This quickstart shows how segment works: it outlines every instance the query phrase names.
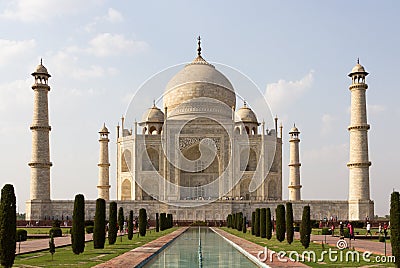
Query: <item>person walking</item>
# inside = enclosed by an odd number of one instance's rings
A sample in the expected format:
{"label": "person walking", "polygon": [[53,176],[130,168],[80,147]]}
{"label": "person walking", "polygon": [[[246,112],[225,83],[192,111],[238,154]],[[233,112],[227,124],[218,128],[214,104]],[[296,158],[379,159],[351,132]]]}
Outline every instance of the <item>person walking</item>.
{"label": "person walking", "polygon": [[365,236],[369,235],[368,234],[372,237],[371,229],[371,225],[368,221],[367,223],[366,228],[367,231]]}

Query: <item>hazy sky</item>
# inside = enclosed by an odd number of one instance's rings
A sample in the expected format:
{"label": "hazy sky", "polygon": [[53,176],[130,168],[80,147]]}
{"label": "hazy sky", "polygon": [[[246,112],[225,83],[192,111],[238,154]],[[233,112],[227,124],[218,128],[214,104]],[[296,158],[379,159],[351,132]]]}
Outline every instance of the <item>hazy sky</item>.
{"label": "hazy sky", "polygon": [[[0,184],[13,183],[16,188],[19,212],[25,211],[25,202],[29,197],[30,170],[27,164],[31,157],[31,133],[29,129],[32,120],[33,98],[31,73],[42,58],[51,75],[50,107],[51,143],[51,195],[53,199],[72,199],[76,193],[84,193],[87,199],[97,199],[98,166],[98,131],[105,121],[111,132],[110,152],[111,160],[111,197],[115,199],[115,127],[134,93],[144,81],[161,70],[173,65],[191,61],[196,55],[196,35],[202,35],[203,56],[209,61],[222,63],[235,68],[251,78],[265,95],[274,113],[282,120],[284,128],[283,192],[285,200],[288,195],[288,131],[295,121],[300,133],[302,199],[347,199],[348,187],[349,133],[350,79],[346,76],[355,64],[358,56],[369,73],[367,94],[369,133],[371,193],[377,215],[388,214],[389,198],[393,189],[400,190],[398,171],[400,144],[396,137],[400,130],[399,90],[395,78],[400,74],[400,22],[398,1],[253,1],[118,1],[95,0],[79,1],[24,0],[8,1],[0,0],[0,129],[1,167]],[[152,105],[151,100],[160,96],[148,96],[142,103],[143,109]],[[250,104],[257,101],[257,96],[250,94],[246,98]],[[259,115],[265,111],[255,110]]]}

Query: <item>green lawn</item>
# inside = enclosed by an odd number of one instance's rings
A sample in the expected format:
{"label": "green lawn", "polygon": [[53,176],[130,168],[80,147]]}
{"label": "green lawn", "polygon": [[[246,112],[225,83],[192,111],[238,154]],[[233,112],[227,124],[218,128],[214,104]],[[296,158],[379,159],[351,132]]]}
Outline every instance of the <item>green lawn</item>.
{"label": "green lawn", "polygon": [[27,254],[16,256],[15,262],[13,267],[59,267],[90,267],[104,262],[135,248],[143,245],[157,238],[172,232],[178,228],[175,227],[158,233],[153,230],[147,232],[145,237],[139,237],[135,234],[132,240],[128,240],[127,235],[123,236],[121,242],[120,237],[117,238],[117,242],[113,245],[108,245],[108,240],[106,240],[105,247],[104,249],[93,249],[93,242],[87,242],[86,244],[84,253],[77,255],[73,254],[71,246],[57,248],[52,260],[51,254],[47,250],[40,252]]}
{"label": "green lawn", "polygon": [[[288,254],[293,251],[295,251],[301,255],[305,251],[315,251],[317,259],[319,259],[323,250],[328,251],[330,247],[332,251],[333,250],[339,250],[335,247],[331,247],[311,242],[308,249],[304,249],[299,240],[294,240],[290,246],[286,241],[281,242],[277,241],[276,237],[273,235],[272,239],[268,240],[265,238],[256,237],[251,234],[250,230],[245,234],[234,229],[223,227],[221,229],[239,237],[240,237],[264,247],[266,246],[268,250],[272,250],[276,252],[284,251]],[[363,261],[362,254],[360,252],[360,262],[346,262],[345,259],[346,253],[349,250],[343,250],[343,262],[331,262],[329,259],[328,254],[324,255],[323,260],[315,262],[303,262],[307,265],[313,267],[361,267],[359,266],[368,267],[394,267],[394,264],[382,264],[372,263],[376,256],[374,255],[370,257],[371,261],[370,263]],[[275,254],[274,261],[277,262],[279,261]],[[337,255],[340,258],[339,252]]]}

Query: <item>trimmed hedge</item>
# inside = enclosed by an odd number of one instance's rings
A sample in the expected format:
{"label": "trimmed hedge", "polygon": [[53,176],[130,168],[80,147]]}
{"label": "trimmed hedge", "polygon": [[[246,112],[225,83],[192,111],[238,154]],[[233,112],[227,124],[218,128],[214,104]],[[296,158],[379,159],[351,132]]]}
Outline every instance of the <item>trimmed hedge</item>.
{"label": "trimmed hedge", "polygon": [[86,233],[89,234],[93,233],[94,231],[94,226],[86,226],[85,230],[86,228]]}
{"label": "trimmed hedge", "polygon": [[260,237],[262,238],[266,238],[266,208],[261,208],[260,213]]}
{"label": "trimmed hedge", "polygon": [[26,241],[27,239],[27,231],[23,229],[17,229],[16,232],[16,240],[17,242]]}
{"label": "trimmed hedge", "polygon": [[139,211],[139,232],[140,236],[144,236],[146,235],[147,221],[147,214],[146,209],[142,208]]}
{"label": "trimmed hedge", "polygon": [[267,208],[266,211],[266,237],[269,241],[272,237],[272,227],[271,212],[270,208]]}
{"label": "trimmed hedge", "polygon": [[106,233],[106,223],[105,219],[106,215],[106,203],[104,199],[98,198],[96,201],[96,205],[95,218],[93,232],[93,238],[94,248],[97,249],[102,249],[104,248]]}
{"label": "trimmed hedge", "polygon": [[167,225],[167,220],[166,213],[160,213],[160,230],[162,231],[167,229],[168,228]]}
{"label": "trimmed hedge", "polygon": [[49,236],[58,237],[62,237],[62,229],[59,227],[52,227],[49,231]]}
{"label": "trimmed hedge", "polygon": [[285,206],[281,204],[277,206],[276,211],[276,237],[279,242],[282,242],[285,238],[286,229],[285,216]]}
{"label": "trimmed hedge", "polygon": [[255,220],[254,229],[255,235],[256,237],[260,237],[260,208],[257,208],[256,211],[255,216]]}

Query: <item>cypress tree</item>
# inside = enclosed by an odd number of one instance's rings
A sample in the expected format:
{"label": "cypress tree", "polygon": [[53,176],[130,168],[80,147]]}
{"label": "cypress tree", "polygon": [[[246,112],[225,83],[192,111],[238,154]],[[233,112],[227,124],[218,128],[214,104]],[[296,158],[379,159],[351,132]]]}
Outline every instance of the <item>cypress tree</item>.
{"label": "cypress tree", "polygon": [[271,212],[270,208],[267,208],[266,211],[266,237],[269,241],[272,237],[272,227]]}
{"label": "cypress tree", "polygon": [[246,223],[247,219],[245,215],[243,218],[243,225],[242,229],[243,233],[246,233],[247,231],[247,227]]}
{"label": "cypress tree", "polygon": [[266,238],[266,208],[262,208],[260,211],[260,237],[262,238]]}
{"label": "cypress tree", "polygon": [[292,203],[288,202],[287,204],[286,202],[286,238],[288,243],[291,244],[293,241],[294,234],[293,219],[293,212]]}
{"label": "cypress tree", "polygon": [[230,226],[230,216],[232,215],[228,214],[226,222],[227,224],[228,229]]}
{"label": "cypress tree", "polygon": [[106,233],[105,229],[106,223],[105,224],[106,210],[106,203],[104,199],[98,198],[96,201],[96,208],[94,222],[94,227],[93,238],[94,248],[97,249],[102,249],[104,248]]}
{"label": "cypress tree", "polygon": [[251,229],[251,234],[254,235],[255,235],[255,216],[256,212],[254,210],[252,213]]}
{"label": "cypress tree", "polygon": [[276,236],[278,241],[281,242],[285,239],[285,231],[286,227],[285,220],[285,209],[284,205],[281,204],[277,206],[276,213]]}
{"label": "cypress tree", "polygon": [[72,249],[74,253],[75,254],[79,254],[84,252],[85,242],[85,227],[84,223],[85,217],[84,208],[85,204],[84,197],[82,194],[77,194],[75,197],[73,216],[72,228],[71,235]]}
{"label": "cypress tree", "polygon": [[125,231],[123,230],[124,224],[124,214],[123,209],[121,206],[118,211],[118,225],[120,233],[122,234],[122,231]]}
{"label": "cypress tree", "polygon": [[156,213],[156,232],[159,232],[160,228],[159,217],[159,213]]}
{"label": "cypress tree", "polygon": [[108,240],[110,245],[114,244],[116,241],[118,229],[117,226],[117,203],[113,201],[114,202],[110,202],[109,209],[109,223]]}
{"label": "cypress tree", "polygon": [[133,212],[131,209],[129,214],[128,229],[128,239],[131,240],[132,240],[133,236],[133,219],[134,221],[133,216]]}
{"label": "cypress tree", "polygon": [[53,235],[54,234],[50,234],[49,247],[49,252],[51,253],[52,257],[52,262],[53,260],[53,256],[55,252],[56,247],[55,246]]}
{"label": "cypress tree", "polygon": [[1,265],[5,267],[12,267],[15,258],[16,242],[16,199],[13,185],[9,184],[5,184],[1,191],[0,212],[0,257]]}
{"label": "cypress tree", "polygon": [[139,230],[140,236],[145,236],[146,232],[147,224],[147,214],[145,209],[143,208],[142,207],[139,211]]}
{"label": "cypress tree", "polygon": [[302,244],[305,248],[308,248],[310,243],[311,226],[310,215],[310,206],[305,206],[303,209],[302,222],[301,220],[300,231],[300,240]]}
{"label": "cypress tree", "polygon": [[172,217],[171,216],[173,215],[168,213],[167,216],[167,229],[171,228],[172,226],[172,222],[171,224],[172,220]]}
{"label": "cypress tree", "polygon": [[390,238],[392,249],[392,256],[396,257],[395,258],[395,261],[396,267],[400,267],[400,199],[399,192],[393,192],[391,195],[390,217],[390,226],[391,234]]}
{"label": "cypress tree", "polygon": [[255,224],[254,229],[256,237],[260,237],[260,209],[258,208],[256,209],[255,220]]}
{"label": "cypress tree", "polygon": [[236,213],[233,213],[232,216],[232,228],[235,229],[236,229]]}
{"label": "cypress tree", "polygon": [[166,222],[167,218],[166,220],[166,213],[161,213],[160,216],[160,230],[162,231],[167,229]]}
{"label": "cypress tree", "polygon": [[243,214],[244,213],[240,212],[238,214],[238,231],[242,231],[243,225]]}

